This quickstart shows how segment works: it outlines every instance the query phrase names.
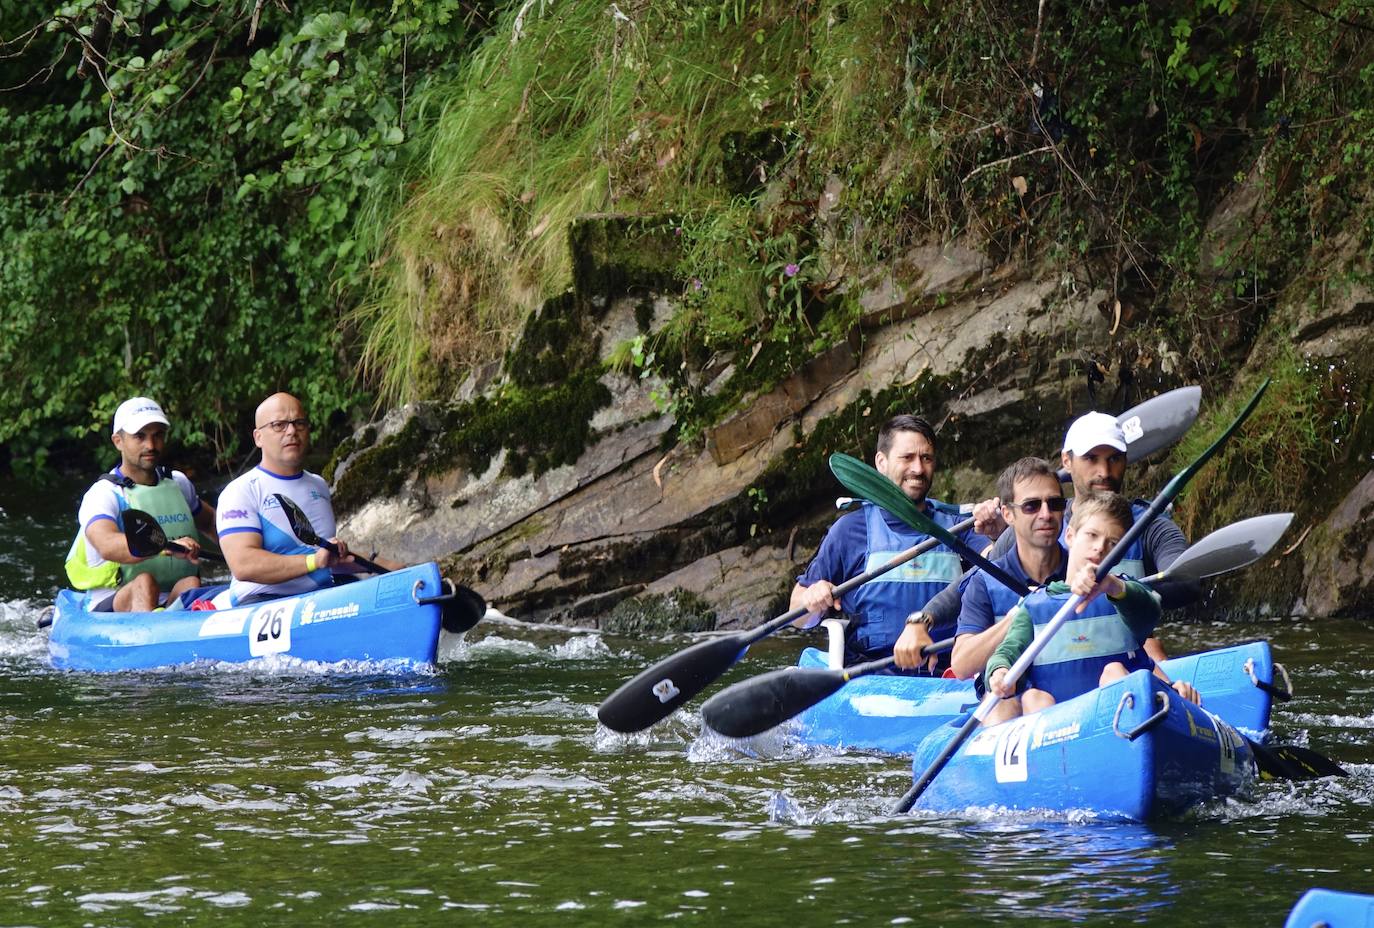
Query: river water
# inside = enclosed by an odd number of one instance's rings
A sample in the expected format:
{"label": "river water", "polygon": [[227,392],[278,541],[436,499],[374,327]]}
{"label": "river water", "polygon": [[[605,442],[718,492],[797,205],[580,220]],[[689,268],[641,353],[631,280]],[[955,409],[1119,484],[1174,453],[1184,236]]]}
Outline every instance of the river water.
{"label": "river water", "polygon": [[[805,750],[776,739],[764,760],[698,737],[699,717],[684,713],[635,738],[597,730],[594,708],[620,681],[689,640],[650,643],[509,623],[485,623],[462,640],[446,640],[433,672],[388,676],[363,667],[305,667],[284,663],[102,675],[53,671],[35,619],[57,585],[79,487],[42,502],[19,486],[0,492],[0,858],[0,925],[276,924],[421,925],[639,924],[668,919],[751,926],[1165,924],[1278,925],[1304,889],[1315,886],[1374,893],[1374,631],[1368,623],[1293,621],[1165,627],[1162,635],[1175,653],[1265,636],[1293,675],[1299,698],[1275,711],[1276,738],[1318,748],[1348,766],[1351,778],[1307,783],[1261,782],[1250,796],[1200,809],[1183,820],[1144,826],[1111,825],[1089,818],[887,816],[884,807],[910,785],[909,764],[889,756]],[[757,646],[727,681],[792,661],[802,641],[794,637]]]}

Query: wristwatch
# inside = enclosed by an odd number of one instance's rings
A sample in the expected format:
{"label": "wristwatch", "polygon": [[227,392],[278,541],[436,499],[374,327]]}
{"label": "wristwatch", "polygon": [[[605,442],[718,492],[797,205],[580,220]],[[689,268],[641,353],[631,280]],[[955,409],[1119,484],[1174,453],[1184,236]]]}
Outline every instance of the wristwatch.
{"label": "wristwatch", "polygon": [[906,625],[920,625],[925,627],[928,632],[935,622],[935,617],[923,610],[919,610],[909,614],[906,620]]}

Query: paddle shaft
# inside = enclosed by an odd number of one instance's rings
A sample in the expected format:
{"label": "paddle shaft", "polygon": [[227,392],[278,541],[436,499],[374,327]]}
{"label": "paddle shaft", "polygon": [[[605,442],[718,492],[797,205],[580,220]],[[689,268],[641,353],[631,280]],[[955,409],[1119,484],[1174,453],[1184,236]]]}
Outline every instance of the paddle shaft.
{"label": "paddle shaft", "polygon": [[[1201,455],[1171,479],[1097,567],[1097,576],[1105,576],[1118,564],[1132,544],[1139,539],[1153,519],[1168,506],[1192,477],[1229,439],[1255,408],[1270,382],[1266,379],[1234,421]],[[892,810],[894,814],[906,813],[971,734],[995,708],[1001,698],[990,689],[980,705]],[[1013,687],[1053,637],[1068,620],[1083,598],[1075,593],[1056,613],[1049,623],[1039,632],[1009,669],[1004,679],[1004,686]]]}
{"label": "paddle shaft", "polygon": [[[355,562],[373,573],[380,574],[391,572],[387,569],[372,561],[355,554],[349,554]],[[336,555],[340,554],[336,543],[317,537],[313,538],[314,543]],[[307,539],[305,543],[313,543]]]}
{"label": "paddle shaft", "polygon": [[[196,557],[200,560],[205,560],[216,563],[226,563],[223,556],[202,549]],[[163,551],[182,554],[188,553],[188,549],[181,545],[174,542],[167,542],[163,547]]]}
{"label": "paddle shaft", "polygon": [[[865,676],[881,672],[894,665],[895,661],[895,656],[889,656],[880,659],[843,668],[841,672],[844,680],[849,681]],[[938,641],[934,641],[922,648],[921,655],[924,657],[953,648],[955,637],[949,637]]]}

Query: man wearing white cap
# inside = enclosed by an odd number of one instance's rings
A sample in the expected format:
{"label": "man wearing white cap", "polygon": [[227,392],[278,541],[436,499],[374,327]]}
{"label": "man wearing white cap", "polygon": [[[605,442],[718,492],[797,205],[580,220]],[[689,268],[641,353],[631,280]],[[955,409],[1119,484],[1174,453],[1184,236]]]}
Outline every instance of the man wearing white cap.
{"label": "man wearing white cap", "polygon": [[[78,516],[79,530],[65,561],[68,578],[75,589],[89,591],[92,611],[145,612],[198,585],[199,531],[211,531],[215,522],[215,508],[200,499],[186,474],[158,466],[164,452],[169,421],[159,404],[146,397],[135,397],[119,405],[113,420],[112,440],[122,459],[112,471],[104,475],[84,494]],[[131,507],[154,515],[168,537],[187,551],[140,558],[131,553],[124,533],[123,512]]]}
{"label": "man wearing white cap", "polygon": [[[1124,433],[1113,416],[1092,411],[1076,419],[1067,430],[1061,455],[1061,466],[1070,473],[1076,498],[1104,492],[1120,493],[1123,488],[1128,446]],[[1187,548],[1188,542],[1179,528],[1164,514],[1152,521],[1142,536],[1127,550],[1113,573],[1138,579],[1164,570]],[[1005,636],[1005,622],[997,622],[993,614],[971,616],[960,610],[961,580],[933,598],[925,608],[938,619],[949,613],[957,615],[960,630],[983,627],[984,632],[959,635],[960,665],[983,665]],[[1002,501],[996,497],[978,504],[974,510],[975,532],[999,539],[984,556],[995,561],[1016,547],[1015,535],[1002,518]],[[1165,581],[1152,585],[1165,609],[1183,607],[1201,597],[1201,585],[1196,581]],[[1149,638],[1144,649],[1157,662],[1166,656],[1157,639]],[[1182,681],[1174,687],[1186,698],[1198,701],[1195,689]],[[1149,505],[1143,499],[1131,503],[1136,517]],[[1064,514],[1064,526],[1068,526],[1073,499]]]}

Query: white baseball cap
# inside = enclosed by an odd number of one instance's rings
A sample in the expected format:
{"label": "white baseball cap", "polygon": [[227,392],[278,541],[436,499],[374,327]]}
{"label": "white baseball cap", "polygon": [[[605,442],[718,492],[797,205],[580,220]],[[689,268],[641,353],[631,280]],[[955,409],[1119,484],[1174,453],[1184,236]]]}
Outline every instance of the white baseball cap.
{"label": "white baseball cap", "polygon": [[159,404],[147,397],[136,397],[125,401],[118,407],[113,420],[113,435],[122,431],[129,434],[135,433],[151,423],[159,423],[170,426],[169,421]]}
{"label": "white baseball cap", "polygon": [[1127,451],[1127,442],[1122,429],[1117,423],[1115,417],[1099,412],[1090,412],[1080,417],[1072,423],[1066,434],[1063,449],[1077,455],[1082,455],[1097,447],[1105,445],[1123,452]]}

